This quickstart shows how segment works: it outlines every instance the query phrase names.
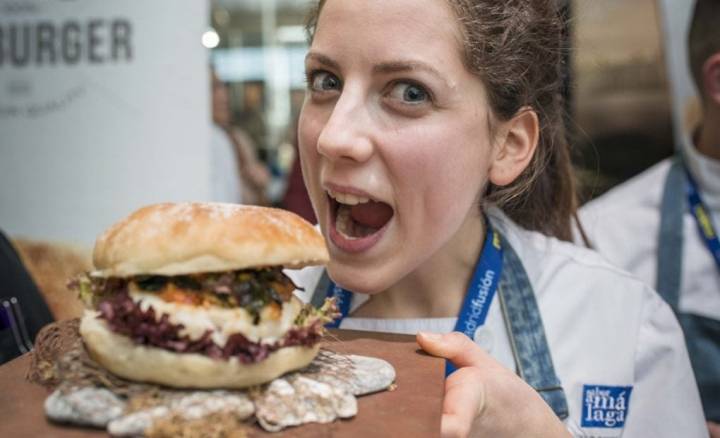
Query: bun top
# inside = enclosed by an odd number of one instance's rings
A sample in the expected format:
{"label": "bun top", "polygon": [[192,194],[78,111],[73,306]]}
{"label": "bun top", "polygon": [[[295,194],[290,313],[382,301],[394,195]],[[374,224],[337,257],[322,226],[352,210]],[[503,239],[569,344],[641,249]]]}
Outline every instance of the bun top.
{"label": "bun top", "polygon": [[328,262],[328,254],[323,237],[311,224],[295,214],[284,210],[263,207],[215,203],[165,203],[143,207],[105,231],[96,241],[93,256],[94,265],[101,275],[125,277],[142,274],[175,275],[208,272],[216,272],[268,266],[282,266],[295,268]]}

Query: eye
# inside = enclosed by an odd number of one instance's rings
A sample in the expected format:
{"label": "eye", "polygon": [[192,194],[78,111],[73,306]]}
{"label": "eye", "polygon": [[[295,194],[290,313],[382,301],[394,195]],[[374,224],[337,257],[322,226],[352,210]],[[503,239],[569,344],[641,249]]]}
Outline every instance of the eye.
{"label": "eye", "polygon": [[391,88],[389,95],[390,98],[398,100],[408,104],[420,104],[425,103],[430,100],[429,94],[423,86],[407,82],[398,82]]}
{"label": "eye", "polygon": [[341,83],[339,79],[334,75],[326,71],[314,71],[309,73],[309,78],[308,82],[312,91],[324,92],[338,90],[340,89]]}

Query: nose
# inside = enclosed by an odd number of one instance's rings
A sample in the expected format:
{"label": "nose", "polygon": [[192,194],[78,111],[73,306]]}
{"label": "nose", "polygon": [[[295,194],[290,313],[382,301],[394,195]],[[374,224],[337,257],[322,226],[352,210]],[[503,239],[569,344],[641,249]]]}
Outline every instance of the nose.
{"label": "nose", "polygon": [[360,93],[347,91],[347,87],[338,99],[318,138],[317,147],[319,153],[331,160],[348,160],[358,162],[365,162],[372,156],[373,150],[372,140],[369,135],[371,122],[368,110]]}

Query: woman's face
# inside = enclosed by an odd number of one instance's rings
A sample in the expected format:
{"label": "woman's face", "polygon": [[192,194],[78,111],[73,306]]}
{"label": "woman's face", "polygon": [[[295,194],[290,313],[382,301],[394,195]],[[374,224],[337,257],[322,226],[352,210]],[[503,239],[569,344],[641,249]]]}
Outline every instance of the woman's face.
{"label": "woman's face", "polygon": [[488,110],[483,85],[463,64],[461,35],[455,14],[445,0],[370,0],[356,1],[328,0],[323,9],[306,63],[308,90],[299,123],[299,144],[305,181],[331,255],[329,273],[337,283],[355,292],[375,293],[386,289],[418,269],[439,251],[445,251],[466,223],[479,220],[478,201],[487,177],[491,153],[488,126]]}

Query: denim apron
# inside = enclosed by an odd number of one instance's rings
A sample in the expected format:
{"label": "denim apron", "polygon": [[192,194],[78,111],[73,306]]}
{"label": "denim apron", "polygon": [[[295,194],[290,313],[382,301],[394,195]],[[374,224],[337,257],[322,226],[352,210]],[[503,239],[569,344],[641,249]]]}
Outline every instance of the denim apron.
{"label": "denim apron", "polygon": [[666,180],[662,199],[656,283],[658,292],[674,311],[683,329],[690,358],[699,389],[706,418],[710,421],[720,422],[720,321],[697,315],[680,312],[679,306],[683,253],[683,216],[689,209],[686,192],[687,179],[682,159],[679,155],[674,160]]}
{"label": "denim apron", "polygon": [[[566,397],[560,381],[555,372],[540,313],[533,290],[523,265],[507,240],[500,236],[503,247],[503,268],[497,292],[504,320],[507,328],[515,363],[519,376],[528,384],[535,389],[560,419],[565,419],[569,415]],[[317,307],[324,303],[330,280],[325,270],[312,295],[311,303]]]}

